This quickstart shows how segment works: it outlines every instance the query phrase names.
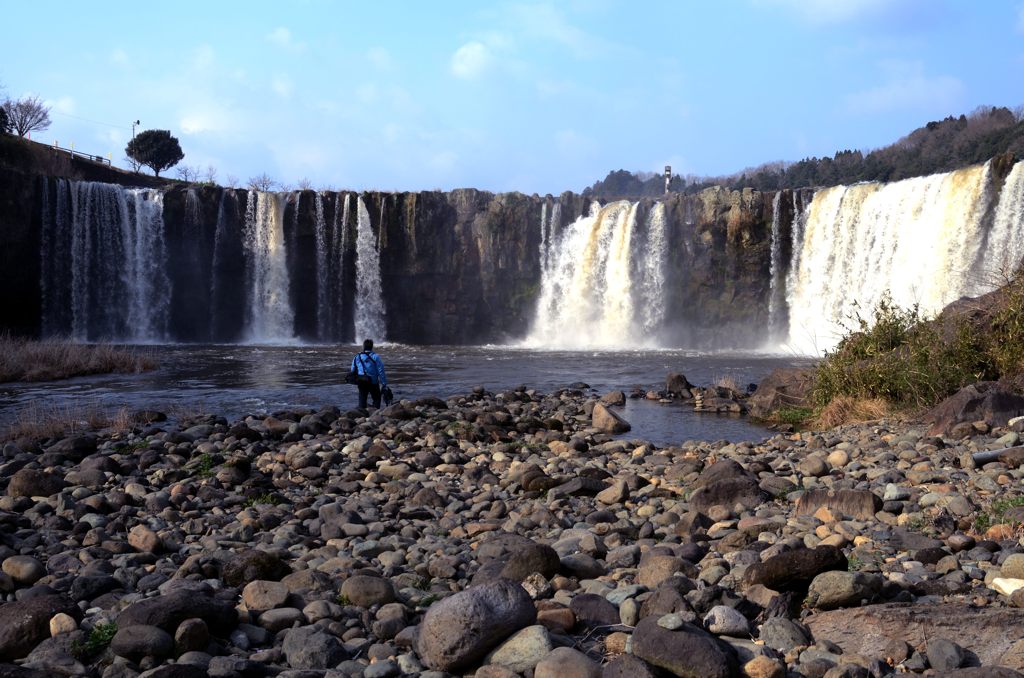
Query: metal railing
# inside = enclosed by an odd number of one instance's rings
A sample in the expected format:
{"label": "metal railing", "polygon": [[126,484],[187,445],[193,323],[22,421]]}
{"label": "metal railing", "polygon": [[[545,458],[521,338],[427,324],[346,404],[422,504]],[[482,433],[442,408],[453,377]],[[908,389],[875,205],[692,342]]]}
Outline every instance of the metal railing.
{"label": "metal railing", "polygon": [[73,148],[66,148],[60,147],[56,141],[51,145],[41,144],[56,151],[68,153],[72,159],[78,158],[110,166],[112,164],[110,159],[101,155],[94,155],[77,151]]}

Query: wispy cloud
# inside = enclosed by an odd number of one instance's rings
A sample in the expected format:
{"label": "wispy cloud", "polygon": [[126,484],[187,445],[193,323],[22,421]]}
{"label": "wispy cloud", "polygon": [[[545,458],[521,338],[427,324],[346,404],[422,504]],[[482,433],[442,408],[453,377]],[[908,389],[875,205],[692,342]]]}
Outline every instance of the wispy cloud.
{"label": "wispy cloud", "polygon": [[515,5],[509,8],[508,24],[510,29],[531,39],[557,45],[567,49],[577,58],[589,58],[607,50],[608,46],[605,42],[589,34],[569,21],[562,10],[554,5],[541,3]]}
{"label": "wispy cloud", "polygon": [[275,45],[280,48],[296,52],[300,52],[305,50],[305,43],[300,41],[296,41],[290,30],[287,27],[281,26],[276,28],[265,37],[270,43]]}
{"label": "wispy cloud", "polygon": [[463,45],[456,50],[451,59],[451,73],[458,78],[469,80],[476,79],[485,73],[491,64],[492,56],[487,46],[478,41],[472,41]]}
{"label": "wispy cloud", "polygon": [[880,64],[884,76],[882,84],[847,96],[845,100],[845,109],[852,114],[875,114],[901,110],[953,110],[960,104],[966,91],[964,83],[956,77],[944,75],[927,75],[922,62],[888,61]]}
{"label": "wispy cloud", "polygon": [[369,63],[379,70],[384,71],[390,71],[394,66],[394,60],[389,50],[382,47],[376,47],[369,49],[366,55]]}
{"label": "wispy cloud", "polygon": [[1024,34],[1024,3],[1018,6],[1017,12],[1017,16],[1016,27],[1017,32]]}
{"label": "wispy cloud", "polygon": [[291,80],[284,76],[276,76],[272,78],[271,85],[271,89],[279,96],[283,98],[290,98],[293,91],[293,84]]}

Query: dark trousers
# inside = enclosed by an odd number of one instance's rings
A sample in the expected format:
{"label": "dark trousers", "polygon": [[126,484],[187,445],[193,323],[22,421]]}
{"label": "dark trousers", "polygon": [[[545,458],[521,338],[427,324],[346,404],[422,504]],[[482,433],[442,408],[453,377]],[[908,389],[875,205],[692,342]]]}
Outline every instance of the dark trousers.
{"label": "dark trousers", "polygon": [[381,390],[379,384],[375,383],[369,384],[358,384],[359,400],[359,407],[363,409],[367,409],[367,395],[372,396],[374,407],[379,409],[381,404]]}

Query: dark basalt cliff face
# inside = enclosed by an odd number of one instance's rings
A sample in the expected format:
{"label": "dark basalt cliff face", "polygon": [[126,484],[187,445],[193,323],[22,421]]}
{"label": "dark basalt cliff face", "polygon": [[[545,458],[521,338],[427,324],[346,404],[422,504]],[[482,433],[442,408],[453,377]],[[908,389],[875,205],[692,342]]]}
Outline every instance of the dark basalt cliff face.
{"label": "dark basalt cliff face", "polygon": [[[541,281],[541,213],[559,203],[562,228],[590,210],[589,201],[575,194],[540,197],[463,189],[445,193],[359,193],[378,237],[388,340],[412,343],[500,343],[525,336],[533,318]],[[711,189],[692,196],[673,194],[665,197],[667,261],[665,297],[667,310],[664,337],[671,346],[738,347],[761,345],[767,338],[771,250],[772,194]],[[233,341],[243,338],[247,289],[243,230],[248,193],[244,190],[192,186],[192,214],[188,214],[188,185],[161,181],[167,277],[170,283],[167,339],[175,341]],[[43,331],[43,232],[56,195],[56,178],[154,186],[156,181],[84,162],[7,151],[0,156],[0,286],[3,302],[0,329],[37,336]],[[323,338],[322,294],[317,291],[317,195],[308,191],[280,196],[286,201],[283,225],[295,336],[310,339]],[[356,209],[349,209],[345,223],[338,212],[347,194],[354,207],[357,193],[330,194],[319,197],[320,220],[342,227],[347,246],[331,255],[342,274],[331,291],[330,340],[353,339]],[[656,201],[646,199],[638,206],[637,221],[643,221]],[[780,215],[782,242],[787,242],[791,213]],[[70,267],[69,261],[55,261],[49,267]],[[792,204],[788,196],[778,204]]]}

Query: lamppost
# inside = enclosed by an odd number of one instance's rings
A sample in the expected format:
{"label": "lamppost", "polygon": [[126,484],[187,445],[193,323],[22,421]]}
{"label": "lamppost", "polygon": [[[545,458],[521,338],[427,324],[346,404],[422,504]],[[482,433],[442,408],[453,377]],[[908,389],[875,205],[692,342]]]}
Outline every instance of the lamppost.
{"label": "lamppost", "polygon": [[141,125],[140,120],[137,120],[132,122],[132,138],[134,141],[135,137],[135,132],[136,126]]}

